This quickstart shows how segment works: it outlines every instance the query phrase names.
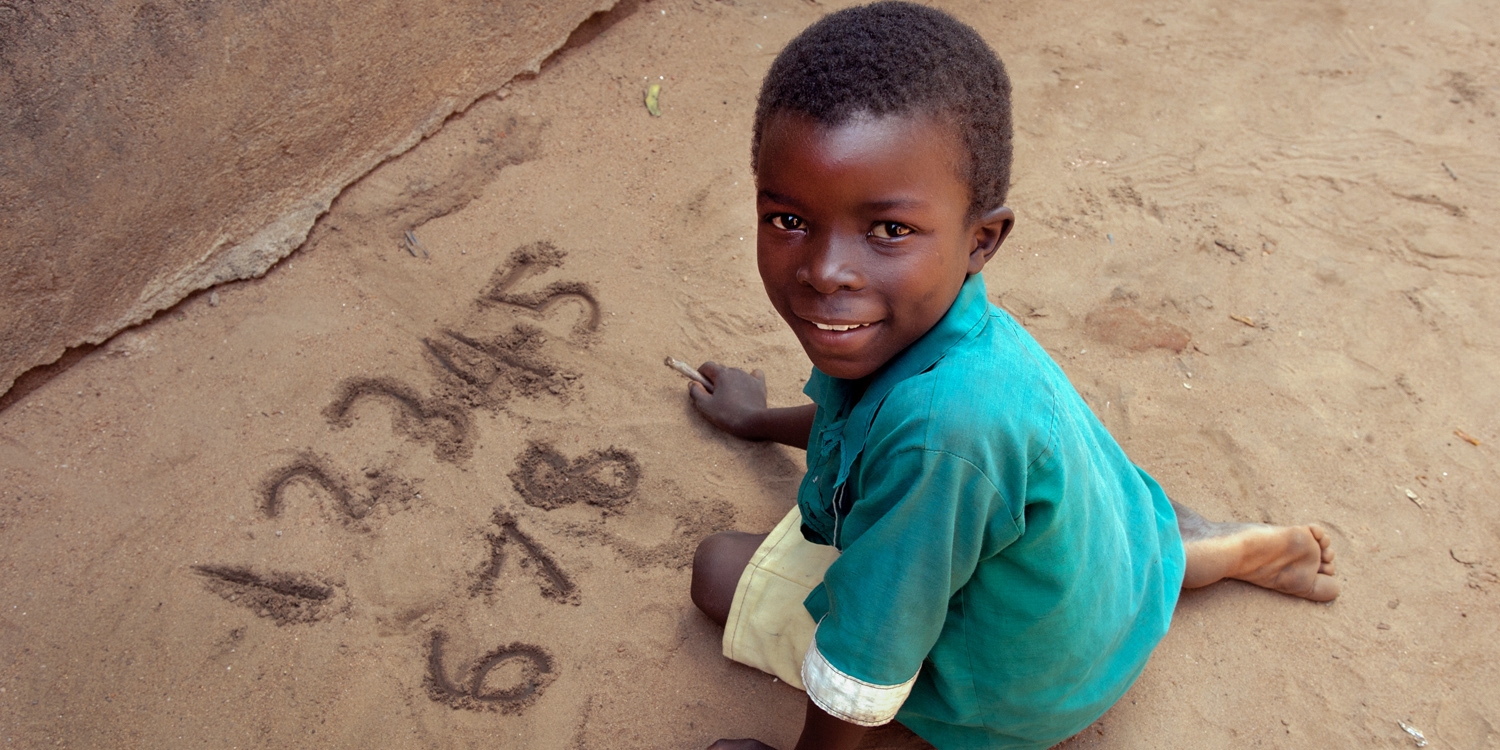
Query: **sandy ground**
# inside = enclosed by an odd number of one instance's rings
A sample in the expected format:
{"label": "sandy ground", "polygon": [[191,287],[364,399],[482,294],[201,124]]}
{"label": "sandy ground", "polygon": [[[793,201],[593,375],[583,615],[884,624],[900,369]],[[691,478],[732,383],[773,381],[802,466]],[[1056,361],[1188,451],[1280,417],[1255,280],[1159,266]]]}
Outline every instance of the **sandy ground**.
{"label": "sandy ground", "polygon": [[[801,452],[725,439],[694,415],[664,355],[766,369],[777,404],[798,403],[809,364],[764,299],[755,269],[748,136],[757,81],[782,44],[835,3],[655,0],[636,9],[348,190],[303,249],[263,278],[200,295],[113,341],[0,413],[0,733],[6,747],[330,747],[701,748],[719,736],[756,736],[789,748],[800,724],[801,693],[719,657],[719,632],[689,605],[686,564],[694,541],[714,529],[765,530],[792,502]],[[1415,747],[1402,721],[1443,749],[1500,745],[1500,673],[1497,668],[1500,400],[1500,221],[1500,17],[1492,3],[1271,1],[1256,3],[941,3],[980,30],[1006,60],[1015,84],[1017,230],[986,273],[991,296],[1033,330],[1131,454],[1178,498],[1217,518],[1320,522],[1333,532],[1345,594],[1325,607],[1230,583],[1184,597],[1170,633],[1134,690],[1070,747]],[[663,84],[661,118],[641,106],[647,82]],[[886,731],[867,747],[920,747],[919,741]]]}

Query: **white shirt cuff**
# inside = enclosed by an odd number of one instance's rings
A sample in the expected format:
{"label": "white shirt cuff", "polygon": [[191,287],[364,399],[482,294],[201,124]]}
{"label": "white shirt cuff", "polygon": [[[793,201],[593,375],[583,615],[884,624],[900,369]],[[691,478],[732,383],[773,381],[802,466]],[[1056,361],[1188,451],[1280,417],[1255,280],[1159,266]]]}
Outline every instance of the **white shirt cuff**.
{"label": "white shirt cuff", "polygon": [[857,725],[871,727],[885,724],[893,719],[910,693],[917,678],[915,674],[906,682],[894,685],[879,685],[863,681],[842,672],[829,663],[817,649],[816,630],[801,667],[801,676],[808,695],[817,706],[832,716]]}

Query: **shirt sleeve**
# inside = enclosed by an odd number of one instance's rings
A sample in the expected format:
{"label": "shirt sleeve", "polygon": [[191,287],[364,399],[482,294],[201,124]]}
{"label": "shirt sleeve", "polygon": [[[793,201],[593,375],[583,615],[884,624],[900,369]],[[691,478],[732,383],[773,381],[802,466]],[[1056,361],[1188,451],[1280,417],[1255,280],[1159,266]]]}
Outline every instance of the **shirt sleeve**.
{"label": "shirt sleeve", "polygon": [[871,727],[891,721],[911,691],[923,662],[942,632],[952,596],[970,579],[982,554],[994,554],[996,542],[990,526],[998,523],[1001,547],[1020,535],[1015,523],[1003,510],[994,484],[974,464],[956,455],[908,443],[907,447],[888,452],[873,445],[863,458],[858,496],[841,525],[839,537],[846,542],[840,556],[828,569],[822,584],[828,611],[820,620],[801,671],[810,698],[827,713],[852,723]]}

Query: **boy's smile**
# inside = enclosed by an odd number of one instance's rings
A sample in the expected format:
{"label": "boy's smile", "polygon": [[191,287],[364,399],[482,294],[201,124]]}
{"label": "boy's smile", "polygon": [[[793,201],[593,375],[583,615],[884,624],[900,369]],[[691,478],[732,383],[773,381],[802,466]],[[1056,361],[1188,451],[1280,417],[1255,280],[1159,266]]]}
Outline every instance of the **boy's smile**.
{"label": "boy's smile", "polygon": [[771,302],[797,335],[813,364],[832,377],[857,380],[873,373],[932,328],[950,308],[968,274],[978,273],[1000,245],[1014,221],[1009,208],[995,208],[970,222],[970,189],[961,176],[965,151],[953,128],[928,118],[860,116],[843,125],[831,128],[798,113],[779,113],[767,120],[757,160],[758,266]]}

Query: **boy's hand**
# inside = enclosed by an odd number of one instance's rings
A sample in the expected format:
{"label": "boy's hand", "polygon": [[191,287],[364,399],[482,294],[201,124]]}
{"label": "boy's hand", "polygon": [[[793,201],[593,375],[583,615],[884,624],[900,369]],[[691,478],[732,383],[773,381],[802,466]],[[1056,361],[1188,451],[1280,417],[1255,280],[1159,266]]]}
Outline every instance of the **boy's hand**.
{"label": "boy's hand", "polygon": [[736,437],[749,440],[769,440],[800,449],[806,448],[816,411],[815,404],[783,408],[768,408],[765,377],[761,369],[748,373],[740,369],[725,367],[713,362],[706,362],[697,371],[713,384],[711,391],[696,382],[689,385],[691,400],[702,415],[714,425]]}
{"label": "boy's hand", "polygon": [[775,750],[775,748],[753,739],[738,739],[734,740],[726,739],[721,739],[710,746],[709,750]]}
{"label": "boy's hand", "polygon": [[735,368],[725,367],[713,362],[707,362],[698,368],[699,373],[715,385],[711,391],[696,383],[690,384],[690,395],[695,406],[711,423],[734,436],[751,440],[761,440],[767,437],[760,432],[760,419],[767,410],[767,393],[764,373],[758,369],[751,373]]}

